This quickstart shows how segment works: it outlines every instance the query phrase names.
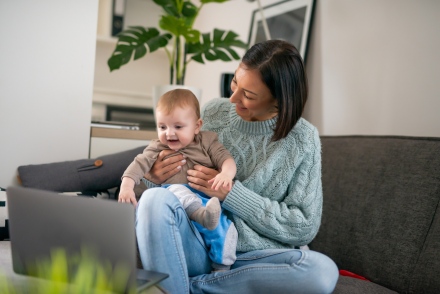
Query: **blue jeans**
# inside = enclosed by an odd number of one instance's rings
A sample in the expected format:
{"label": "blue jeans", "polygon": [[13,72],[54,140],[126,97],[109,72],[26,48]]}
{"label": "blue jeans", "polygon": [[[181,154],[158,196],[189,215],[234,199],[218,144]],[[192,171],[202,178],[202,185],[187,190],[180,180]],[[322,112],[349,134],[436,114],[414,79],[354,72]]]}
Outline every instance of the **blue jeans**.
{"label": "blue jeans", "polygon": [[274,249],[260,250],[243,253],[237,253],[237,259],[230,271],[211,273],[211,262],[209,258],[209,253],[199,233],[189,219],[179,201],[171,192],[163,188],[153,188],[144,192],[137,206],[136,223],[136,231],[142,264],[145,269],[167,273],[171,276],[159,284],[171,294],[190,293],[332,293],[338,278],[338,270],[334,262],[326,256],[320,253],[308,250],[284,249]]}

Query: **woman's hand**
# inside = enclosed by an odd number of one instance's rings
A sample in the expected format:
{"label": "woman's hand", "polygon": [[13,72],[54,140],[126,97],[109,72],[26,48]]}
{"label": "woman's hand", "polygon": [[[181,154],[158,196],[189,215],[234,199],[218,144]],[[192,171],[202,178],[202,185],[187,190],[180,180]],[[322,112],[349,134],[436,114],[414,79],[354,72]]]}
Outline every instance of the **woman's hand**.
{"label": "woman's hand", "polygon": [[[181,168],[186,162],[183,155],[179,153],[172,150],[162,150],[159,154],[157,159],[148,173],[144,177],[148,180],[158,185],[164,183],[168,179],[176,174],[181,171]],[[169,156],[174,153],[175,155]]]}
{"label": "woman's hand", "polygon": [[199,165],[195,165],[193,170],[188,170],[188,183],[191,187],[200,191],[211,197],[217,197],[221,202],[225,199],[229,191],[227,188],[221,187],[220,186],[218,190],[212,189],[212,184],[207,182],[213,178],[220,173],[216,170]]}

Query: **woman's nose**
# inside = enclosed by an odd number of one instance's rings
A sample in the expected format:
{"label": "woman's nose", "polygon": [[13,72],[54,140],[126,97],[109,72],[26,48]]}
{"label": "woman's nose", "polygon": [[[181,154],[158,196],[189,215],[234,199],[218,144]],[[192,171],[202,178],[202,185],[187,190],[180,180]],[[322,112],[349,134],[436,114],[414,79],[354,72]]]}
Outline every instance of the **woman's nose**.
{"label": "woman's nose", "polygon": [[238,96],[238,91],[236,91],[232,93],[229,99],[231,103],[237,103],[239,101]]}

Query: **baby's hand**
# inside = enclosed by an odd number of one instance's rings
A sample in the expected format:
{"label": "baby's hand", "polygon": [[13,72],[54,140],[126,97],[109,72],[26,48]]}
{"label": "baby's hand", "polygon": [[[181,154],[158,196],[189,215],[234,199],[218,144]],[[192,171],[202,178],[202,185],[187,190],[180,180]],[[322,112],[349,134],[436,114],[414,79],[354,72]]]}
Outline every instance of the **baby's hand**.
{"label": "baby's hand", "polygon": [[127,203],[131,203],[136,206],[137,203],[134,191],[133,189],[121,189],[119,194],[118,201],[118,202]]}
{"label": "baby's hand", "polygon": [[232,186],[232,179],[221,173],[219,173],[212,179],[207,182],[212,184],[211,188],[215,190],[217,190],[222,186],[228,190],[229,191],[231,190]]}

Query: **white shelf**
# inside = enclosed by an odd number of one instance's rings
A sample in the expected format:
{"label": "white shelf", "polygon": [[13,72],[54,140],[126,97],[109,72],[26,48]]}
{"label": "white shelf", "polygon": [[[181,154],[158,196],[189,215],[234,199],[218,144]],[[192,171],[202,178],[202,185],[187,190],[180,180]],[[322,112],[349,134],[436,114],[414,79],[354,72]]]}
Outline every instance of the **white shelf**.
{"label": "white shelf", "polygon": [[149,93],[142,93],[130,91],[126,91],[94,87],[93,102],[96,103],[115,105],[127,106],[136,107],[152,107],[153,104],[152,99],[152,95]]}
{"label": "white shelf", "polygon": [[111,36],[107,36],[97,35],[97,42],[100,43],[114,45],[116,45],[118,39],[115,37]]}

